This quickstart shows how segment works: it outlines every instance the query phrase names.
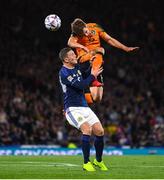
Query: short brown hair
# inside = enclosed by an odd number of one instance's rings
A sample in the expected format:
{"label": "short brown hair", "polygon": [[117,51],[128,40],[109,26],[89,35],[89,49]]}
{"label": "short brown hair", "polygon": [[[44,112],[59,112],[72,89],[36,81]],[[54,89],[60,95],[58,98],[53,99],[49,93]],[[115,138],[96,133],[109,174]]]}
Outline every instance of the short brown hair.
{"label": "short brown hair", "polygon": [[72,50],[70,47],[66,47],[62,49],[61,49],[59,53],[59,58],[60,58],[63,63],[65,61],[63,60],[67,57],[67,53]]}
{"label": "short brown hair", "polygon": [[84,29],[86,27],[86,23],[81,19],[80,18],[76,18],[71,24],[71,27],[72,33],[78,36],[83,36],[84,35],[83,31],[83,27]]}

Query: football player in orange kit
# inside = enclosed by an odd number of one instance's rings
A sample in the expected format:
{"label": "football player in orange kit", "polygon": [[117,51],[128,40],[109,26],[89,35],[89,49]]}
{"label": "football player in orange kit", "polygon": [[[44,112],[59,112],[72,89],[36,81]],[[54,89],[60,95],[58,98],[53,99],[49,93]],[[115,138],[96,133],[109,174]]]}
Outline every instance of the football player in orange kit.
{"label": "football player in orange kit", "polygon": [[[102,47],[101,46],[100,39],[101,39],[105,40],[108,44],[120,49],[121,49],[127,52],[131,52],[139,49],[139,47],[128,47],[118,41],[106,33],[98,24],[94,23],[86,23],[81,19],[77,18],[71,23],[71,27],[72,33],[68,41],[68,46],[69,46],[76,49],[76,51],[82,71],[82,72],[86,70],[90,67],[90,63],[95,68],[99,68],[103,63],[104,48]],[[94,81],[91,86],[90,89],[90,93],[86,93],[85,95],[88,103],[92,103],[94,101],[98,102],[101,101],[103,93],[103,79],[101,74],[99,78],[99,79]],[[95,59],[91,62],[89,61],[94,58],[93,57],[94,55]]]}

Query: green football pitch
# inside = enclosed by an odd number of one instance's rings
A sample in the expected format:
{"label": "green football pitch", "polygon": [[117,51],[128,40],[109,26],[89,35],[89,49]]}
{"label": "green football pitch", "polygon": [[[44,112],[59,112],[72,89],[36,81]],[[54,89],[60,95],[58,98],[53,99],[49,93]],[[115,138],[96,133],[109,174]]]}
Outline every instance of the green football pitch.
{"label": "green football pitch", "polygon": [[[82,157],[78,155],[79,156],[18,156],[0,156],[0,179],[164,179],[164,156],[157,156],[153,155],[145,156],[104,156],[104,161],[109,168],[109,171],[103,172],[96,168],[96,172],[87,172],[82,170]],[[90,158],[93,160],[93,157]]]}

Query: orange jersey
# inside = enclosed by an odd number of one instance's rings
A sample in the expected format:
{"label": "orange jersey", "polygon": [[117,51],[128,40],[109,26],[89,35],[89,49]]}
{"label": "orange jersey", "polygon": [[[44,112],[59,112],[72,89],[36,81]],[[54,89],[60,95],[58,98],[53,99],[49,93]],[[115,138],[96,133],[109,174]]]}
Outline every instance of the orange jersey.
{"label": "orange jersey", "polygon": [[[74,35],[75,38],[77,38],[77,42],[88,48],[90,50],[94,50],[99,47],[101,47],[100,38],[103,38],[106,34],[106,33],[100,26],[95,23],[89,23],[88,22],[87,27],[90,31],[92,33],[88,36],[85,36],[81,37]],[[87,53],[82,49],[80,48],[76,48],[76,51],[78,56],[82,56]]]}

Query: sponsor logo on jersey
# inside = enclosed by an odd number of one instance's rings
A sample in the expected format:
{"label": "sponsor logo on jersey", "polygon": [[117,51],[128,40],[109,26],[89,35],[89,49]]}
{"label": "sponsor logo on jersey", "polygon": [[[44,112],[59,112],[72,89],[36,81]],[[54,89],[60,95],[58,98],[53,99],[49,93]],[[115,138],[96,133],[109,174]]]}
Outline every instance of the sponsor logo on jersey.
{"label": "sponsor logo on jersey", "polygon": [[70,83],[73,79],[73,77],[71,75],[67,77],[68,81],[70,81]]}
{"label": "sponsor logo on jersey", "polygon": [[80,69],[79,71],[78,69],[78,74],[81,75]]}
{"label": "sponsor logo on jersey", "polygon": [[81,117],[79,117],[77,118],[78,122],[80,122],[84,119]]}
{"label": "sponsor logo on jersey", "polygon": [[96,31],[95,30],[91,30],[91,32],[94,36],[96,33]]}

